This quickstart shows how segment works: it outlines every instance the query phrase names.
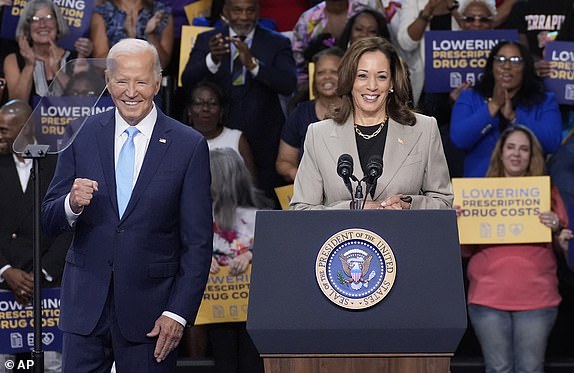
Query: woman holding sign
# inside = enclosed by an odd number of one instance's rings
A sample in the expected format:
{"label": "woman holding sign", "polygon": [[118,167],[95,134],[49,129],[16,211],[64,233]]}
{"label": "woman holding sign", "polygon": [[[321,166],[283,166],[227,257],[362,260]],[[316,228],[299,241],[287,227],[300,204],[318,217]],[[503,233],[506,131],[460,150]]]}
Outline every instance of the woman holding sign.
{"label": "woman holding sign", "polygon": [[[229,276],[236,276],[245,272],[250,264],[253,256],[252,249],[255,226],[255,213],[258,207],[266,207],[267,201],[253,185],[250,174],[239,154],[231,148],[222,148],[210,150],[210,165],[212,178],[211,187],[214,223],[213,254],[210,273],[215,274],[219,273],[223,267],[228,267]],[[224,373],[243,372],[263,373],[263,363],[251,339],[247,333],[245,322],[232,322],[206,325],[215,363],[215,371]]]}
{"label": "woman holding sign", "polygon": [[461,91],[452,111],[450,137],[455,145],[466,152],[464,163],[464,177],[483,177],[486,173],[490,157],[501,132],[509,126],[519,123],[524,125],[534,132],[541,144],[545,154],[554,152],[558,149],[561,139],[561,118],[557,102],[553,94],[545,90],[543,82],[536,74],[532,57],[521,43],[510,41],[502,41],[492,49],[481,77],[474,88]]}
{"label": "woman holding sign", "polygon": [[[468,313],[482,349],[486,372],[543,372],[545,352],[548,338],[555,321],[561,299],[558,290],[556,255],[552,244],[542,243],[526,244],[507,244],[464,246],[463,251],[471,255],[467,270],[469,283],[468,296]],[[495,147],[487,173],[488,177],[542,176],[544,172],[544,158],[540,144],[533,133],[524,126],[513,126],[503,132]],[[552,188],[551,211],[542,212],[539,216],[540,223],[552,230],[555,241],[564,244],[572,237],[572,231],[561,228],[568,225],[568,217],[557,189]]]}

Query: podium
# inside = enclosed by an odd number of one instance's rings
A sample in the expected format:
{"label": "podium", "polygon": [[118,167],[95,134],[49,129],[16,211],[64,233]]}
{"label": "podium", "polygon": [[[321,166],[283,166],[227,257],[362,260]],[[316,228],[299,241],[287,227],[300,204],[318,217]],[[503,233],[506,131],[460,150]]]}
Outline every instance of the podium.
{"label": "podium", "polygon": [[[307,372],[343,372],[444,373],[449,371],[450,360],[466,329],[467,322],[461,258],[455,212],[451,210],[410,210],[398,211],[376,210],[324,210],[320,211],[257,211],[247,329],[264,361],[266,373]],[[393,252],[396,264],[394,283],[384,298],[373,306],[361,309],[347,309],[336,304],[323,293],[316,278],[316,263],[319,252],[328,239],[339,232],[350,229],[360,229],[370,231],[383,238]]]}

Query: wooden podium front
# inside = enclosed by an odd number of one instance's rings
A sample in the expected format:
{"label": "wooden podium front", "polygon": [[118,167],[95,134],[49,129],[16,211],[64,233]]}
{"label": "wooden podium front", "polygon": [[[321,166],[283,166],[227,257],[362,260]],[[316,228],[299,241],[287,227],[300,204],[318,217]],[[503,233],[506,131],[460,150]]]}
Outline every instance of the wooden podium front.
{"label": "wooden podium front", "polygon": [[272,357],[264,357],[265,373],[378,373],[448,373],[450,370],[450,360],[452,356],[408,356],[400,357],[382,356],[378,357],[372,356],[340,356],[336,357],[330,356],[305,357],[289,356],[284,356],[280,357],[276,355]]}
{"label": "wooden podium front", "polygon": [[[451,359],[466,329],[467,322],[461,258],[455,212],[451,210],[413,210],[397,211],[375,210],[330,210],[326,211],[257,211],[254,252],[250,290],[247,329],[264,361],[266,373],[381,373],[448,373]],[[335,235],[350,229],[363,229],[381,237],[392,250],[395,258],[394,283],[387,294],[377,303],[364,309],[349,309],[337,304],[326,296],[318,283],[320,276],[316,276],[316,264],[323,245]]]}

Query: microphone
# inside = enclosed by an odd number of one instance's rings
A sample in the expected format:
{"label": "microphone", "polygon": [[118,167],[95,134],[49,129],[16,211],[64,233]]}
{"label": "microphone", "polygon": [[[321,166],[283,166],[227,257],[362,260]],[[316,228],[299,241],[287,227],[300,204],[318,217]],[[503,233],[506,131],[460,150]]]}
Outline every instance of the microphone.
{"label": "microphone", "polygon": [[366,182],[366,195],[370,194],[373,200],[378,178],[382,175],[383,169],[383,163],[381,155],[373,155],[369,160],[366,167],[367,169],[367,175],[365,176]]}
{"label": "microphone", "polygon": [[339,158],[337,164],[337,173],[343,180],[345,184],[351,195],[351,198],[353,198],[353,195],[351,183],[351,178],[353,175],[353,161],[352,157],[348,154],[342,154]]}

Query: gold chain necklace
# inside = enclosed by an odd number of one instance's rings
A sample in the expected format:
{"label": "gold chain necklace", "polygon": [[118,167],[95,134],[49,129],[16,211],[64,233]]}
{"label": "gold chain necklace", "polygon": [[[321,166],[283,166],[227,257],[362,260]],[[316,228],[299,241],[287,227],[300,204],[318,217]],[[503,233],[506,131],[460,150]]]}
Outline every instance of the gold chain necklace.
{"label": "gold chain necklace", "polygon": [[378,124],[379,128],[373,133],[369,135],[362,133],[357,124],[354,124],[355,132],[360,136],[366,140],[368,140],[377,136],[381,131],[385,123],[386,124],[388,120],[388,115],[387,115],[384,121]]}

